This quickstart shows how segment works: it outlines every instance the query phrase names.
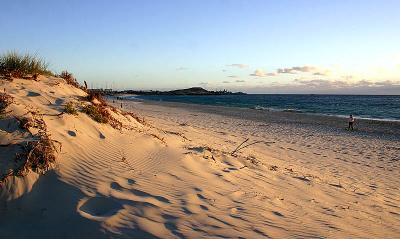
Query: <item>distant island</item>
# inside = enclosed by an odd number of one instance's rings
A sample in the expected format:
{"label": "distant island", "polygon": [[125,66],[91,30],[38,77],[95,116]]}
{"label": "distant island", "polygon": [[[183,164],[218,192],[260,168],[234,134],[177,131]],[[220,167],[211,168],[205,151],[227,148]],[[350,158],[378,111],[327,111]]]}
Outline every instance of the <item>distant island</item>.
{"label": "distant island", "polygon": [[169,91],[152,91],[154,90],[145,91],[132,90],[116,91],[107,90],[99,89],[95,90],[101,92],[108,94],[125,94],[146,95],[200,95],[243,95],[247,93],[239,92],[231,92],[226,90],[216,91],[209,91],[203,88],[199,87],[190,87],[192,88],[181,89]]}

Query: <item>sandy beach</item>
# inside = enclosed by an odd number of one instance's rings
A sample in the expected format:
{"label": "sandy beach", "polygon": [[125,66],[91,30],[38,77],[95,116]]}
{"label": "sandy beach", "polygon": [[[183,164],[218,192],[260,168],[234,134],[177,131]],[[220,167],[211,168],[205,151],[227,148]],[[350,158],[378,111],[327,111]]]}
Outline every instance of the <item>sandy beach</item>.
{"label": "sandy beach", "polygon": [[[2,175],[16,167],[15,154],[19,152],[18,143],[31,140],[35,133],[35,127],[28,128],[29,132],[19,128],[17,118],[24,117],[41,118],[46,125],[49,137],[61,144],[54,167],[42,176],[32,172],[23,177],[10,176],[1,184],[0,219],[1,236],[7,238],[124,238],[396,238],[400,234],[399,147],[398,124],[361,121],[358,131],[348,133],[337,119],[294,114],[168,103],[116,101],[110,115],[121,124],[119,128],[96,122],[85,113],[79,112],[75,115],[63,113],[66,102],[74,102],[77,107],[97,103],[85,101],[87,93],[66,83],[61,78],[41,77],[38,81],[18,79],[11,81],[1,80],[1,88],[14,99],[1,120],[1,164]],[[120,111],[121,102],[123,111],[135,112],[132,116]]]}

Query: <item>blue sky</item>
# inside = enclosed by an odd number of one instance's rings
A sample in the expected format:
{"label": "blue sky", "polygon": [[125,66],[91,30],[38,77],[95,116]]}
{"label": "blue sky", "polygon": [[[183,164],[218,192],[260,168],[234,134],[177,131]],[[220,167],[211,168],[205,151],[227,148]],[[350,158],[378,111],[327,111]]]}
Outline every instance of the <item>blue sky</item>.
{"label": "blue sky", "polygon": [[129,1],[37,1],[1,0],[2,13],[0,17],[0,53],[9,50],[36,53],[48,60],[55,71],[70,70],[81,81],[85,80],[91,85],[100,87],[111,86],[118,88],[162,89],[201,86],[211,89],[226,89],[263,93],[288,93],[303,92],[328,93],[342,90],[368,93],[372,90],[395,93],[399,89],[400,69],[400,1],[357,1],[299,0],[293,1],[235,0]]}

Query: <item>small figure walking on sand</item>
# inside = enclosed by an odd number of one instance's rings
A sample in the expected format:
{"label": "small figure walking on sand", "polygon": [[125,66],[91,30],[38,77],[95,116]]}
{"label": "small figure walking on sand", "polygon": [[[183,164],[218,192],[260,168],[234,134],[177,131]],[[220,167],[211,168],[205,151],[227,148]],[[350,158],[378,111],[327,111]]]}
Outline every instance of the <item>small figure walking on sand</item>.
{"label": "small figure walking on sand", "polygon": [[352,129],[350,130],[352,131],[355,129],[353,127],[355,120],[353,116],[354,115],[350,115],[348,121],[348,130]]}

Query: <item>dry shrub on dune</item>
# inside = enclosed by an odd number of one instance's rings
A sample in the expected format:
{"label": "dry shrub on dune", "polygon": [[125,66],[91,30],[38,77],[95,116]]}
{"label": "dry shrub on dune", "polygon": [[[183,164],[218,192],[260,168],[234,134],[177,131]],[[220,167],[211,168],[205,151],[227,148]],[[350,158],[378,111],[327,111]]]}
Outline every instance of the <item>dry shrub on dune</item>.
{"label": "dry shrub on dune", "polygon": [[19,123],[19,127],[28,131],[29,131],[29,128],[33,127],[35,123],[34,120],[31,119],[26,117],[20,117],[22,118],[17,118],[17,119]]}
{"label": "dry shrub on dune", "polygon": [[86,98],[89,102],[94,102],[98,103],[97,102],[101,104],[102,105],[107,105],[106,101],[103,97],[101,93],[96,91],[90,90],[88,90],[87,93],[88,94]]}
{"label": "dry shrub on dune", "polygon": [[114,118],[109,112],[107,107],[103,105],[87,104],[89,105],[84,106],[83,108],[83,112],[87,114],[94,120],[97,122],[102,123],[106,123],[110,124],[113,128],[120,129],[122,128],[122,123]]}
{"label": "dry shrub on dune", "polygon": [[122,111],[122,115],[126,116],[128,115],[135,119],[138,122],[142,124],[146,124],[146,122],[143,116],[141,119],[139,116],[132,112]]}
{"label": "dry shrub on dune", "polygon": [[102,123],[108,123],[108,119],[110,115],[104,107],[100,107],[95,105],[90,105],[90,104],[83,107],[83,112],[87,114],[94,120],[97,122]]}
{"label": "dry shrub on dune", "polygon": [[37,117],[37,112],[30,111],[29,113],[33,116],[32,117],[24,116],[20,117],[16,117],[19,123],[19,127],[29,132],[31,132],[30,130],[31,128],[35,128],[39,130],[40,131],[45,131],[47,127],[44,121],[41,117]]}
{"label": "dry shrub on dune", "polygon": [[88,114],[92,119],[100,123],[106,123],[110,124],[113,128],[120,129],[122,128],[122,123],[116,119],[110,114],[109,110],[116,112],[116,109],[113,107],[108,105],[106,101],[103,97],[101,93],[99,92],[88,90],[87,92],[88,94],[86,98],[88,101],[92,103],[92,104],[85,105],[82,109],[84,113]]}
{"label": "dry shrub on dune", "polygon": [[4,113],[6,108],[13,102],[13,97],[5,93],[0,93],[0,113]]}
{"label": "dry shrub on dune", "polygon": [[24,176],[31,170],[37,173],[42,174],[50,169],[51,165],[55,163],[56,157],[55,153],[58,151],[58,147],[56,147],[54,140],[50,139],[47,133],[43,132],[38,134],[38,139],[33,141],[28,141],[26,145],[23,148],[23,152],[17,155],[17,159],[23,162],[14,174],[17,176]]}
{"label": "dry shrub on dune", "polygon": [[[61,148],[61,143],[55,140],[51,139],[47,132],[47,127],[45,123],[42,118],[36,118],[35,116],[32,118],[24,118],[18,119],[20,123],[20,127],[30,132],[30,128],[37,128],[39,129],[38,133],[34,134],[30,139],[23,143],[17,144],[22,147],[22,151],[16,155],[16,163],[19,165],[4,175],[1,175],[0,179],[0,183],[3,183],[8,177],[15,176],[25,176],[31,171],[42,174],[49,170],[56,161],[56,154]],[[57,148],[56,142],[58,144]]]}
{"label": "dry shrub on dune", "polygon": [[76,79],[77,78],[74,78],[73,74],[65,70],[66,71],[62,71],[61,74],[58,75],[59,77],[64,79],[65,80],[67,84],[71,85],[77,88],[81,88],[79,84]]}

